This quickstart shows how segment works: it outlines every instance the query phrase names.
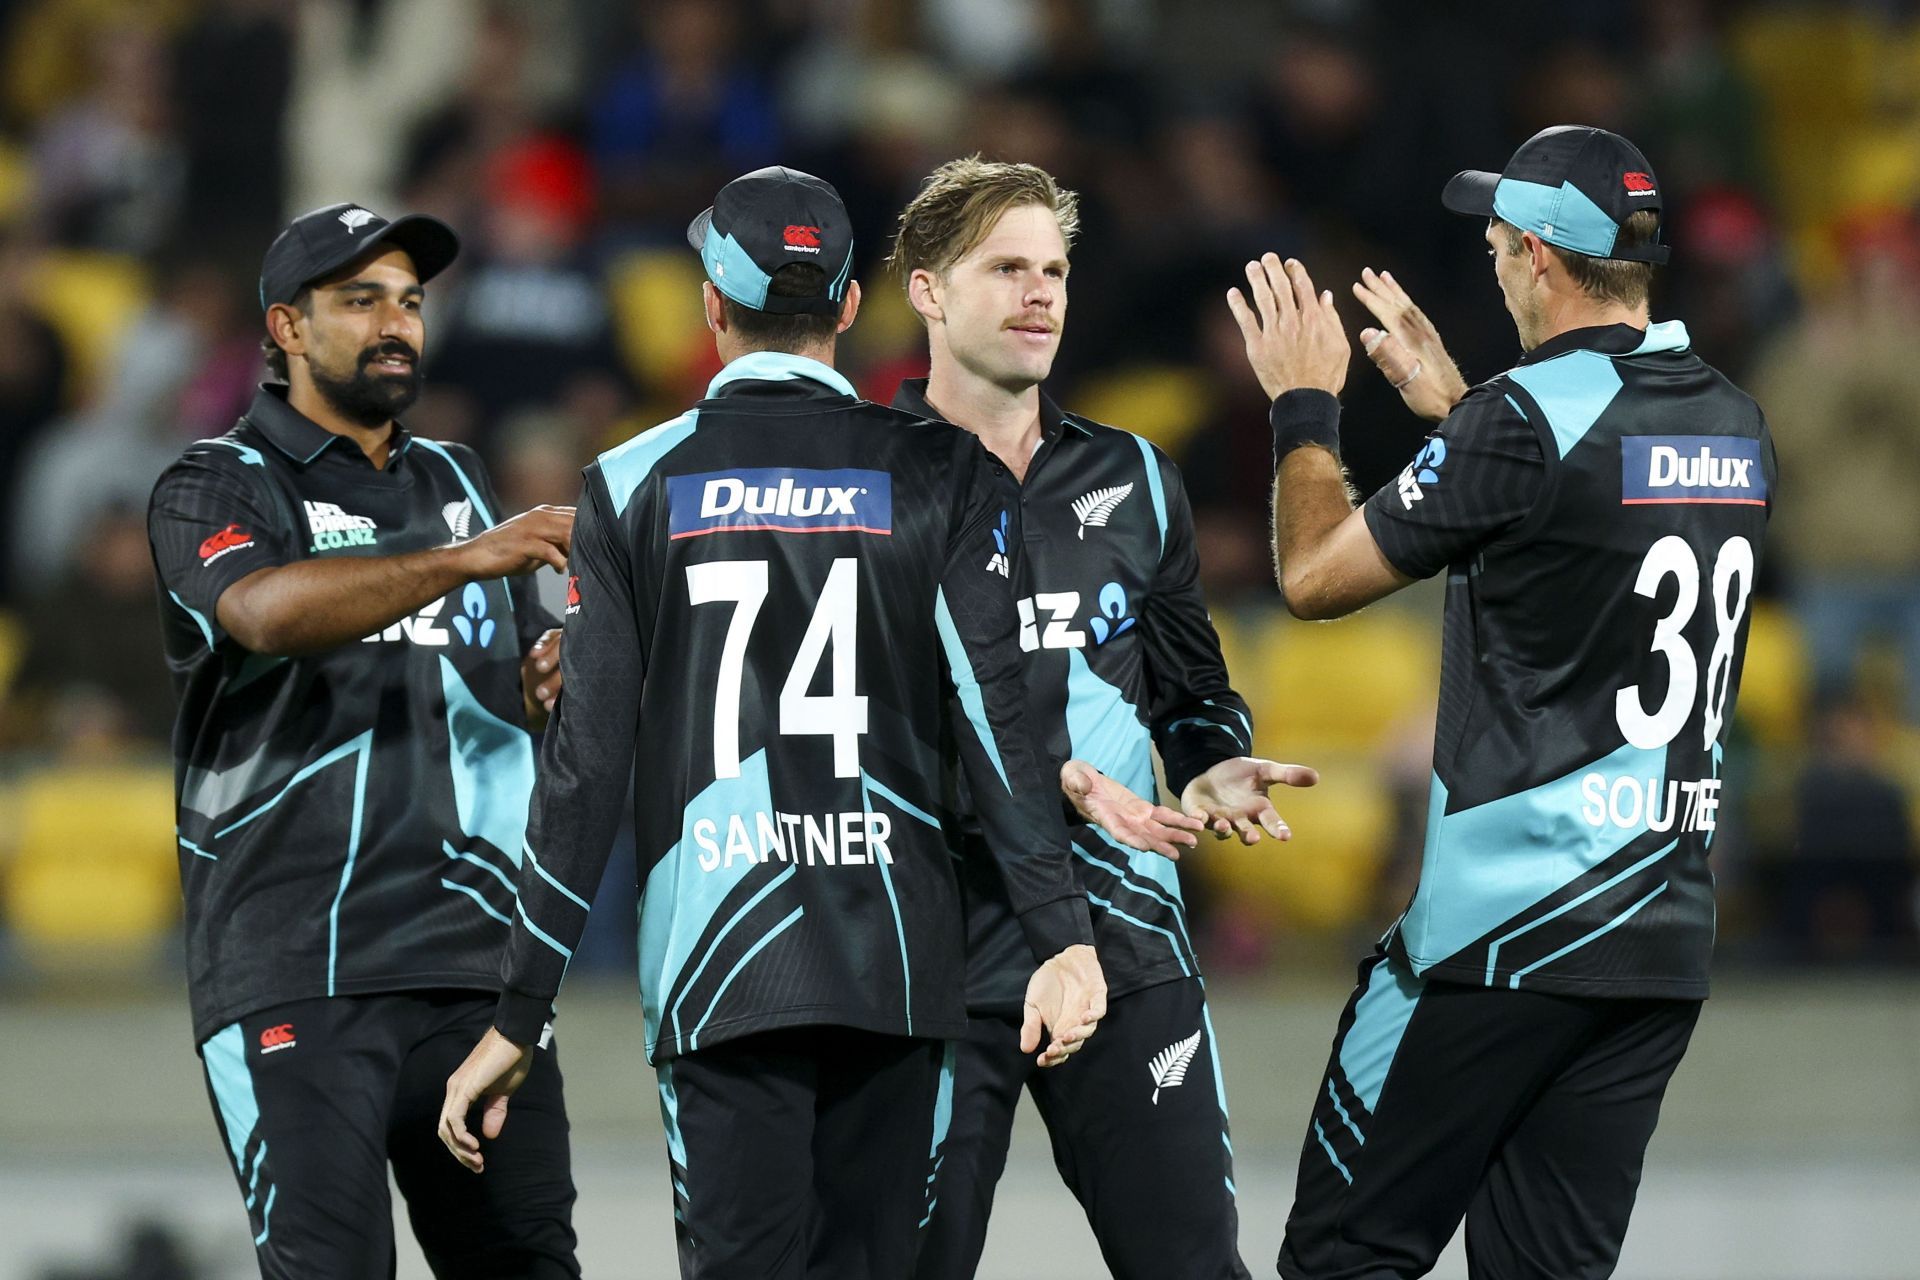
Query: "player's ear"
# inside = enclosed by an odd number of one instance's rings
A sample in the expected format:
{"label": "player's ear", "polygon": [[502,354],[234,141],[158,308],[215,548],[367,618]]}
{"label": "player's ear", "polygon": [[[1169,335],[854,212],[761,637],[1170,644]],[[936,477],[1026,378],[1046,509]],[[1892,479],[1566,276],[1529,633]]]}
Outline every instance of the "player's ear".
{"label": "player's ear", "polygon": [[726,332],[726,317],[721,295],[716,287],[709,281],[703,281],[701,286],[706,325],[710,331],[716,334]]}
{"label": "player's ear", "polygon": [[1532,232],[1523,232],[1523,247],[1529,256],[1531,277],[1537,280],[1545,275],[1551,262],[1551,251],[1547,243]]}
{"label": "player's ear", "polygon": [[908,295],[911,307],[927,322],[945,319],[939,295],[941,282],[936,274],[926,268],[916,268],[911,272],[908,282]]}
{"label": "player's ear", "polygon": [[849,282],[842,305],[836,333],[843,333],[852,326],[856,317],[861,299],[860,283],[856,280]]}
{"label": "player's ear", "polygon": [[305,341],[299,330],[299,322],[305,317],[296,307],[282,303],[275,303],[266,311],[265,322],[269,334],[280,348],[290,355],[305,355]]}

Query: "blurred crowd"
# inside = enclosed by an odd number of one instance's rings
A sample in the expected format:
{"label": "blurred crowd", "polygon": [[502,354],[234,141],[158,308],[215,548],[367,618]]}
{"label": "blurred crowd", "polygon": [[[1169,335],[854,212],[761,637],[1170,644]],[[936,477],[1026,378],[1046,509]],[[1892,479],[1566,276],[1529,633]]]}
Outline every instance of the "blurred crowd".
{"label": "blurred crowd", "polygon": [[[924,336],[884,263],[892,219],[933,164],[972,151],[1044,165],[1084,197],[1066,340],[1052,390],[1062,402],[1160,441],[1187,471],[1212,607],[1254,636],[1283,634],[1267,567],[1267,410],[1221,297],[1252,254],[1297,254],[1340,296],[1363,266],[1391,269],[1431,315],[1472,382],[1510,365],[1518,350],[1475,227],[1442,213],[1437,192],[1457,168],[1498,168],[1517,143],[1548,123],[1589,122],[1626,132],[1656,163],[1674,260],[1656,282],[1655,317],[1684,319],[1702,356],[1755,394],[1773,422],[1783,475],[1756,620],[1734,792],[1747,795],[1719,848],[1728,950],[1774,958],[1914,962],[1920,737],[1920,39],[1913,3],[1712,4],[1709,0],[1492,0],[1465,8],[1399,0],[19,0],[0,4],[0,744],[16,787],[42,769],[161,759],[172,719],[143,524],[150,483],[187,441],[226,430],[264,376],[255,281],[262,251],[291,213],[340,200],[445,217],[466,248],[428,297],[427,393],[408,419],[417,433],[469,441],[486,456],[507,509],[572,500],[586,459],[696,400],[716,367],[683,228],[730,176],[775,161],[827,176],[852,210],[867,304],[842,349],[843,367],[871,399],[924,371]],[[1397,911],[1418,844],[1431,722],[1413,701],[1363,762],[1394,815],[1335,934],[1344,946]],[[1423,429],[1362,360],[1348,389],[1348,464],[1362,492],[1388,481],[1414,452]],[[1224,906],[1212,914],[1224,953],[1258,958],[1287,915],[1240,921]],[[8,848],[32,837],[0,818],[0,937],[21,911]],[[1260,747],[1288,759],[1309,751],[1269,718]],[[1430,650],[1437,647],[1437,600],[1416,601]]]}

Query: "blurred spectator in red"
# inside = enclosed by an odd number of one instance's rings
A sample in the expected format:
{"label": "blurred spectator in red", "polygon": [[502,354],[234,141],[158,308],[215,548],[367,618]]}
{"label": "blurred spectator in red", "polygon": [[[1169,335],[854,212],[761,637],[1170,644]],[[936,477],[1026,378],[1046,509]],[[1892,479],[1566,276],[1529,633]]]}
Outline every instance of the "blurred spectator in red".
{"label": "blurred spectator in red", "polygon": [[614,69],[588,105],[592,157],[602,176],[610,216],[617,221],[681,226],[708,203],[717,187],[741,173],[779,160],[780,131],[775,101],[766,77],[738,52],[735,8],[707,0],[647,0],[635,7],[642,47]]}
{"label": "blurred spectator in red", "polygon": [[1783,876],[1779,924],[1786,937],[1798,943],[1805,959],[1852,960],[1913,959],[1916,928],[1916,851],[1909,798],[1880,766],[1876,745],[1880,727],[1867,701],[1850,693],[1830,700],[1818,719],[1815,741],[1816,754],[1796,786],[1795,848]]}
{"label": "blurred spectator in red", "polygon": [[1775,427],[1782,491],[1773,523],[1778,548],[1788,559],[1800,621],[1805,630],[1818,685],[1849,688],[1863,643],[1877,635],[1897,645],[1904,660],[1908,717],[1920,719],[1920,521],[1914,517],[1914,497],[1920,490],[1920,302],[1920,226],[1905,212],[1850,217],[1838,230],[1850,268],[1844,281],[1817,297],[1804,317],[1755,367],[1753,393]]}
{"label": "blurred spectator in red", "polygon": [[35,217],[49,240],[64,246],[142,256],[163,247],[177,227],[185,186],[186,152],[174,130],[167,48],[159,34],[137,21],[104,27],[93,43],[94,84],[84,96],[61,107],[42,124],[34,141]]}
{"label": "blurred spectator in red", "polygon": [[[26,278],[32,267],[32,253],[15,234],[0,239],[0,497],[4,494],[63,405],[68,367],[68,353],[56,332],[26,298]],[[15,553],[11,520],[0,520],[0,604],[13,598]]]}
{"label": "blurred spectator in red", "polygon": [[615,376],[620,367],[603,275],[588,238],[594,208],[593,175],[581,149],[555,134],[528,138],[497,153],[483,176],[484,206],[477,234],[470,236],[467,263],[433,317],[435,328],[427,349],[429,377],[435,382],[467,391],[481,408],[476,443],[486,453],[502,416],[522,407],[548,405],[562,398],[577,381]]}
{"label": "blurred spectator in red", "polygon": [[281,0],[215,0],[173,40],[173,76],[175,112],[186,161],[182,222],[196,245],[229,251],[236,261],[253,262],[282,225],[286,192],[286,111],[293,65],[292,16]]}
{"label": "blurred spectator in red", "polygon": [[1758,353],[1794,317],[1797,297],[1779,239],[1757,202],[1738,189],[1720,187],[1698,190],[1680,209],[1667,238],[1677,249],[1665,281],[1657,280],[1659,312],[1684,319],[1697,352],[1735,381],[1745,382]]}

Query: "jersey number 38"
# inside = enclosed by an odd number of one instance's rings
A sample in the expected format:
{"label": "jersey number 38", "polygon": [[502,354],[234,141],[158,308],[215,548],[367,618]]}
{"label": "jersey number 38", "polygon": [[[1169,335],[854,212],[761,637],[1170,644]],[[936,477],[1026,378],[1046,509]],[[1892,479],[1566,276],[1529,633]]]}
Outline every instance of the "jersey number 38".
{"label": "jersey number 38", "polygon": [[1706,691],[1702,748],[1710,748],[1719,737],[1732,684],[1736,637],[1751,593],[1755,568],[1752,544],[1742,535],[1726,540],[1711,565],[1711,605],[1715,627],[1714,642],[1702,674],[1698,669],[1698,659],[1684,633],[1698,606],[1703,569],[1690,544],[1678,535],[1668,535],[1653,543],[1639,571],[1634,590],[1643,597],[1656,598],[1666,578],[1674,578],[1678,588],[1671,611],[1656,623],[1651,650],[1665,657],[1669,667],[1666,694],[1657,709],[1646,711],[1639,683],[1618,690],[1615,703],[1617,723],[1627,742],[1638,749],[1658,749],[1670,743],[1683,729],[1703,683]]}

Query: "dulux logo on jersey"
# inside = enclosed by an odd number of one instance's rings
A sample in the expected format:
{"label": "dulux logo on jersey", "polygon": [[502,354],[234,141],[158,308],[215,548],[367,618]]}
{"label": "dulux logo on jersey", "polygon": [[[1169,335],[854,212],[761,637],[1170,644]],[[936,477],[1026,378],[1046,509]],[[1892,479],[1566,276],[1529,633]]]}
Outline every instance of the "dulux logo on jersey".
{"label": "dulux logo on jersey", "polygon": [[1622,503],[1628,505],[1695,503],[1708,504],[1767,505],[1767,483],[1761,463],[1759,439],[1716,436],[1626,436],[1622,438]]}
{"label": "dulux logo on jersey", "polygon": [[743,469],[668,478],[669,534],[671,540],[730,531],[809,533],[840,531],[892,535],[891,476],[885,472],[860,469],[825,470],[777,467]]}

